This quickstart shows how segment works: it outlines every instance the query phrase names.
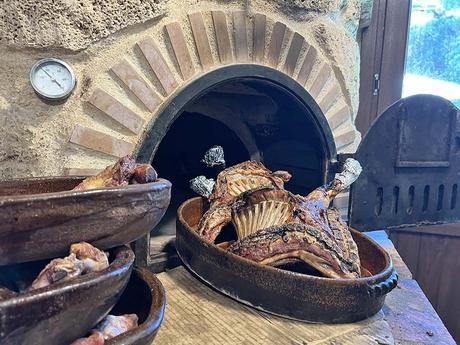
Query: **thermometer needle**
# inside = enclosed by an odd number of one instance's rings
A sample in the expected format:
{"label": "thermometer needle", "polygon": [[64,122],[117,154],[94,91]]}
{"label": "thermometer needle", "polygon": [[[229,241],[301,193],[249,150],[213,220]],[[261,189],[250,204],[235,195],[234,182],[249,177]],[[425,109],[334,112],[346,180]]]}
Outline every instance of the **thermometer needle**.
{"label": "thermometer needle", "polygon": [[45,70],[46,69],[41,68],[42,71],[51,78],[51,80],[57,84],[61,89],[64,89],[60,83],[51,75]]}

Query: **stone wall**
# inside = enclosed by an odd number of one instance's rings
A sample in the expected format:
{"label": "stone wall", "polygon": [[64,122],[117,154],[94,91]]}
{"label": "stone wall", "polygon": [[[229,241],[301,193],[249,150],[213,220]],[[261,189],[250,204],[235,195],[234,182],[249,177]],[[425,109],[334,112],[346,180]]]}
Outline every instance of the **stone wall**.
{"label": "stone wall", "polygon": [[[161,105],[169,100],[177,89],[211,69],[227,64],[246,62],[263,64],[280,70],[301,82],[312,93],[330,122],[339,151],[349,152],[354,150],[361,139],[353,124],[358,105],[359,75],[359,49],[355,38],[361,11],[361,0],[248,0],[244,1],[140,0],[116,1],[104,0],[42,0],[38,1],[10,0],[0,8],[0,135],[0,178],[76,173],[84,169],[98,169],[112,162],[115,157],[135,148],[146,124],[154,119]],[[29,69],[37,59],[51,56],[62,58],[74,68],[78,82],[74,93],[64,102],[52,105],[41,100],[35,95],[28,81]],[[257,56],[254,46],[254,21],[265,19],[263,56]],[[208,57],[204,57],[197,44],[197,33],[192,30],[190,13],[197,13],[193,20],[203,24],[204,30],[199,39],[209,43]],[[243,58],[234,33],[246,33],[247,56]],[[228,48],[224,56],[217,37],[219,29],[228,35]],[[184,71],[184,61],[178,61],[176,48],[188,51],[189,71]],[[161,56],[165,66],[150,66],[148,60],[149,54],[156,54],[155,61]],[[130,83],[133,79],[143,84],[142,91],[134,89]],[[174,32],[183,34],[184,42],[178,42]],[[281,34],[281,45],[277,45],[274,38]],[[216,21],[226,23],[217,30]]]}

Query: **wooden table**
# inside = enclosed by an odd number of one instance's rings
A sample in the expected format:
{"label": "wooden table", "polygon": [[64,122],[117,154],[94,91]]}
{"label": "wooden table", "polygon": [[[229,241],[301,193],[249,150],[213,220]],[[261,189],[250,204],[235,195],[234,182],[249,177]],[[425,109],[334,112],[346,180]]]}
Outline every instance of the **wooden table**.
{"label": "wooden table", "polygon": [[398,287],[388,295],[383,310],[370,319],[351,324],[333,325],[311,324],[289,320],[267,314],[241,304],[223,295],[208,287],[182,267],[176,268],[158,275],[166,289],[167,297],[167,304],[164,321],[155,341],[155,345],[174,345],[217,344],[221,345],[292,344],[306,345],[315,344],[353,345],[368,344],[421,344],[454,345],[455,343],[440,319],[397,252],[384,231],[366,233],[378,242],[390,253],[399,276]]}

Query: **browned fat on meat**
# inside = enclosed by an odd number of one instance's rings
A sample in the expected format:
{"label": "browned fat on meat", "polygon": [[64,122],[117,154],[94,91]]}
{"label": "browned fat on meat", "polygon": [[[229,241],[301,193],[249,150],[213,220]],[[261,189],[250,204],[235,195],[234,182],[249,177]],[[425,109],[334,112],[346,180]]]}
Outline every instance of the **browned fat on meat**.
{"label": "browned fat on meat", "polygon": [[245,258],[266,265],[272,265],[279,261],[289,258],[295,258],[303,261],[321,273],[324,277],[333,278],[356,278],[360,276],[353,262],[348,261],[344,256],[337,252],[335,246],[327,235],[326,236],[319,230],[304,224],[286,224],[284,225],[260,230],[229,247],[228,251]]}
{"label": "browned fat on meat", "polygon": [[158,177],[158,175],[155,169],[149,164],[137,164],[135,170],[134,169],[133,179],[134,181],[140,184],[150,183],[156,181]]}
{"label": "browned fat on meat", "polygon": [[133,176],[135,170],[136,164],[134,159],[131,155],[127,155],[127,156],[120,158],[115,164],[108,166],[101,172],[94,176],[91,176],[87,178],[74,188],[74,190],[84,190],[101,188],[108,187],[112,187],[125,186],[129,184],[129,182]]}
{"label": "browned fat on meat", "polygon": [[262,187],[271,187],[279,189],[284,189],[284,183],[290,180],[291,176],[287,171],[279,171],[273,172],[268,169],[261,163],[253,161],[246,161],[226,169],[219,173],[214,188],[213,192],[209,198],[209,200],[211,207],[230,203],[243,193],[250,190]]}

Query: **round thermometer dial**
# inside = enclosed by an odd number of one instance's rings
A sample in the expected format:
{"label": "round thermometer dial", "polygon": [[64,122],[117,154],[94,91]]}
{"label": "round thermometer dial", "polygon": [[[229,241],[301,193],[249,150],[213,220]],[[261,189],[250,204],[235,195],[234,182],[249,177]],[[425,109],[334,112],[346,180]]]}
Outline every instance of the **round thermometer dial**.
{"label": "round thermometer dial", "polygon": [[75,76],[70,66],[62,60],[52,58],[49,58],[38,61],[32,68],[30,74],[30,82],[36,93],[42,98],[50,100],[61,100],[68,97],[72,92],[75,86],[76,82]]}

